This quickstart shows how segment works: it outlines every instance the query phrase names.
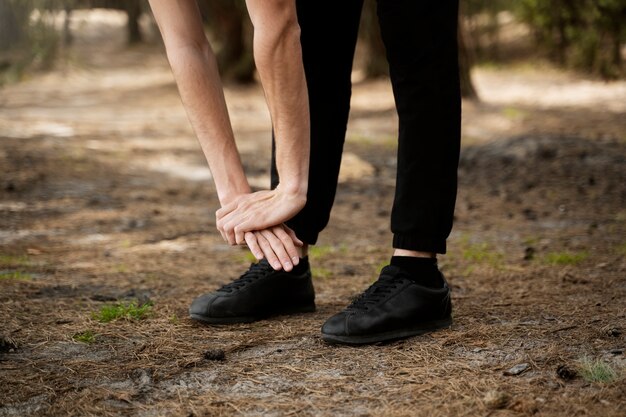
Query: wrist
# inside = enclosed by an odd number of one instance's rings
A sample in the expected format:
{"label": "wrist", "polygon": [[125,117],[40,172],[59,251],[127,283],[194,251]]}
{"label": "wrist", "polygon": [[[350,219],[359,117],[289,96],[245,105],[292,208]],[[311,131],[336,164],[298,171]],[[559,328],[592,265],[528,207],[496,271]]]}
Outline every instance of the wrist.
{"label": "wrist", "polygon": [[241,196],[246,194],[250,194],[252,190],[248,189],[247,191],[245,190],[233,191],[223,194],[224,195],[219,194],[218,197],[221,207],[223,207],[231,203]]}
{"label": "wrist", "polygon": [[289,196],[306,201],[308,186],[308,182],[280,182],[275,189]]}

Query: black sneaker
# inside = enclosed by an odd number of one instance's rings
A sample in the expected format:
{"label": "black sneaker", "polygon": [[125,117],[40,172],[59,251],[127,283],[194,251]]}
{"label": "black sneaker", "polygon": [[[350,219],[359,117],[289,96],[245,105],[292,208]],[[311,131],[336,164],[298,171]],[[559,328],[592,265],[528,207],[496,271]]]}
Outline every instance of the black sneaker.
{"label": "black sneaker", "polygon": [[315,311],[314,290],[312,283],[310,268],[306,266],[303,273],[297,274],[293,272],[275,271],[265,259],[253,265],[239,278],[214,292],[202,295],[193,301],[189,310],[190,318],[207,323],[216,324],[243,323],[256,321],[273,315],[290,314]]}
{"label": "black sneaker", "polygon": [[380,278],[343,311],[329,318],[322,327],[322,336],[325,342],[347,344],[366,344],[393,340],[426,333],[434,330],[448,327],[452,324],[450,290],[445,280],[443,288],[430,288],[416,284],[403,269],[393,266],[387,266],[381,270]]}

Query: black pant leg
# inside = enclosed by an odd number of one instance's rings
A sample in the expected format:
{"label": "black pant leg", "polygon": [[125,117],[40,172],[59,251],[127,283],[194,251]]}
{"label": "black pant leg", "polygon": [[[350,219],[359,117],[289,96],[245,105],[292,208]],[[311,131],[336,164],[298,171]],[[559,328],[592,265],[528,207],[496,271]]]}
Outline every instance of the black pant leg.
{"label": "black pant leg", "polygon": [[457,173],[460,144],[460,127],[461,109],[458,66],[457,37],[458,0],[378,0],[378,13],[382,36],[387,50],[391,80],[399,118],[399,135],[397,181],[391,220],[394,248],[446,253],[446,239],[451,231],[457,187]]}
{"label": "black pant leg", "polygon": [[[307,202],[302,211],[287,223],[305,243],[315,244],[319,234],[328,223],[335,196],[339,171],[349,112],[351,92],[351,73],[363,0],[297,0],[298,19],[301,29],[301,40],[304,65],[307,81],[311,119],[311,150]],[[272,187],[276,186],[279,180],[274,159],[274,152],[272,152]]]}

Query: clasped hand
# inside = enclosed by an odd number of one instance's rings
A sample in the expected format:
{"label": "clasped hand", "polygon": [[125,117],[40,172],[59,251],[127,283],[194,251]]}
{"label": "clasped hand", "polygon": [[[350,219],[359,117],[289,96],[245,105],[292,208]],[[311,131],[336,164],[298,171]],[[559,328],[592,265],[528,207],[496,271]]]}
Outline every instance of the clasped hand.
{"label": "clasped hand", "polygon": [[302,246],[303,242],[298,239],[293,231],[283,223],[297,214],[304,206],[306,202],[306,197],[300,194],[288,193],[278,189],[274,189],[240,195],[230,202],[226,204],[216,212],[216,225],[222,236],[229,244],[236,245],[247,244],[254,256],[258,259],[265,257],[274,269],[284,269],[289,271],[298,263],[299,258],[296,246]]}

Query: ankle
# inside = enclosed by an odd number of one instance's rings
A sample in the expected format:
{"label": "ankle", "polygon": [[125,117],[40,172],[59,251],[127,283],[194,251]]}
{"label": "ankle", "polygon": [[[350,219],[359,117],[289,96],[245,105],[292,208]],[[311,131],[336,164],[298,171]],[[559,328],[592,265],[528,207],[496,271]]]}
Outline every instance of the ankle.
{"label": "ankle", "polygon": [[399,268],[408,274],[413,282],[428,287],[435,288],[439,288],[443,287],[444,283],[441,273],[438,268],[436,257],[401,256],[393,256],[390,261],[390,265]]}
{"label": "ankle", "polygon": [[394,251],[393,256],[394,256],[417,257],[422,258],[436,258],[436,253],[432,252],[415,251],[411,250],[396,248],[394,248]]}

